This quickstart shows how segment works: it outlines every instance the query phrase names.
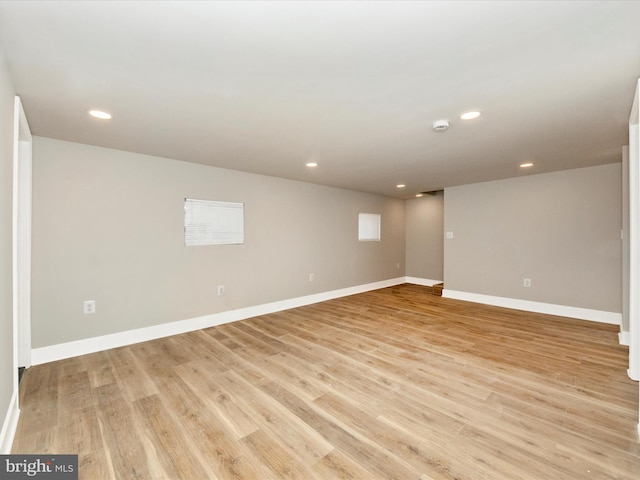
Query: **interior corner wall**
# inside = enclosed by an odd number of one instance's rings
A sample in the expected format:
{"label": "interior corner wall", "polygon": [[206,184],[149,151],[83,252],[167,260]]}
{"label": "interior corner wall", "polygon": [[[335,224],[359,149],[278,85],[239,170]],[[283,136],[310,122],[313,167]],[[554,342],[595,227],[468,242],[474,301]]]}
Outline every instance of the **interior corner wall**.
{"label": "interior corner wall", "polygon": [[[317,185],[39,137],[33,137],[32,324],[32,347],[37,348],[116,333],[401,277],[405,251],[405,209],[403,200]],[[245,244],[190,247],[184,245],[184,198],[245,203]],[[381,242],[358,242],[358,216],[360,212],[382,214]],[[83,300],[96,301],[96,313],[83,315]],[[217,296],[217,285],[225,285],[225,295]]]}
{"label": "interior corner wall", "polygon": [[428,195],[406,201],[406,276],[415,278],[440,281],[443,279],[444,249],[443,239],[444,235],[444,192],[440,191],[433,195]]}
{"label": "interior corner wall", "polygon": [[13,170],[14,98],[15,94],[9,74],[1,51],[0,52],[0,428],[5,420],[5,416],[9,411],[14,393],[14,374],[13,315],[12,219]]}
{"label": "interior corner wall", "polygon": [[[445,231],[454,233],[454,238],[445,240],[445,260],[444,281],[447,289],[456,291],[617,313],[621,312],[621,281],[622,275],[621,216],[622,180],[621,163],[611,164],[447,188],[445,192]],[[524,278],[531,278],[531,287],[523,287]]]}

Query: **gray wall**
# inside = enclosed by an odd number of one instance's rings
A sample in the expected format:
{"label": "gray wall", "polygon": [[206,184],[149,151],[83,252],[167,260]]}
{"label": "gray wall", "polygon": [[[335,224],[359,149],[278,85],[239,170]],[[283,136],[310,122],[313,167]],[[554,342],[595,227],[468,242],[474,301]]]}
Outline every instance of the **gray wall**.
{"label": "gray wall", "polygon": [[1,428],[8,410],[13,392],[14,365],[13,358],[13,335],[12,243],[12,202],[13,180],[13,114],[14,92],[11,79],[6,68],[3,54],[0,50],[0,428]]}
{"label": "gray wall", "polygon": [[[621,312],[621,178],[621,164],[614,164],[449,188],[445,189],[445,232],[454,231],[454,238],[445,240],[445,289],[614,312]],[[532,279],[532,288],[523,288],[523,277]]]}
{"label": "gray wall", "polygon": [[444,192],[439,192],[435,195],[426,195],[422,197],[406,201],[406,268],[407,276],[439,281],[443,280],[444,250],[443,240],[444,232]]}
{"label": "gray wall", "polygon": [[[36,348],[235,309],[404,276],[405,242],[405,201],[373,195],[73,143],[34,136],[33,175],[32,342]],[[185,197],[245,203],[245,245],[185,247],[183,236],[183,201]],[[358,212],[382,213],[382,242],[357,242]],[[82,315],[82,301],[96,300],[96,314]],[[224,284],[227,294],[218,298],[215,287]],[[309,281],[309,273],[315,273],[314,282]]]}

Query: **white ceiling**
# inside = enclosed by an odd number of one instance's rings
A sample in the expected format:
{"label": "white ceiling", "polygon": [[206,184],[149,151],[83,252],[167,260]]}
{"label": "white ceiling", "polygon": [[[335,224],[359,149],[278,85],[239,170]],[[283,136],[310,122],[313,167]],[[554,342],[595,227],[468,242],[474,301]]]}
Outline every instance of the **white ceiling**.
{"label": "white ceiling", "polygon": [[[621,147],[628,143],[628,118],[640,67],[640,2],[502,2],[337,2],[0,2],[0,43],[33,133],[37,135],[404,198],[453,185],[616,162],[621,160]],[[115,115],[112,121],[93,120],[85,113],[91,108],[105,109]],[[452,124],[447,133],[432,133],[431,122],[447,118]],[[463,122],[457,115],[472,108],[484,112],[480,119]],[[525,172],[517,166],[524,160],[536,165]],[[304,166],[311,158],[320,164],[315,170]]]}

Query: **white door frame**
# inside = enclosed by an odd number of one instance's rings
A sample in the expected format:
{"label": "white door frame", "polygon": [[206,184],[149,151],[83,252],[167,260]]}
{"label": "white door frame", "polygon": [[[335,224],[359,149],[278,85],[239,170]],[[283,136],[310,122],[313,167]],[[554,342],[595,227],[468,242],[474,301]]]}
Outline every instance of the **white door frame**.
{"label": "white door frame", "polygon": [[[628,376],[636,381],[640,378],[640,250],[640,78],[638,81],[629,121],[629,287],[629,364]],[[639,415],[638,432],[640,435],[640,403],[639,406]]]}
{"label": "white door frame", "polygon": [[31,223],[32,201],[32,137],[20,98],[16,96],[14,102],[14,134],[13,157],[13,239],[13,316],[14,370],[16,390],[18,381],[18,367],[31,367]]}

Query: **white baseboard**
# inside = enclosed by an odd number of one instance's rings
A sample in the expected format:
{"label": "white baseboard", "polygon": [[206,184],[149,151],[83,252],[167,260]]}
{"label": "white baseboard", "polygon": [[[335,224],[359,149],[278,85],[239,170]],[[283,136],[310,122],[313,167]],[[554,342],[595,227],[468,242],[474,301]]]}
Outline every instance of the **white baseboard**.
{"label": "white baseboard", "polygon": [[[399,277],[397,278],[280,301],[207,315],[199,317],[75,341],[33,349],[31,353],[32,365],[36,365],[156,339],[179,334],[254,317],[364,292],[406,283],[410,283],[427,286],[432,286],[442,281],[412,277]],[[455,291],[444,289],[443,297],[521,310],[620,325],[622,316],[618,313],[601,311],[572,307]],[[621,345],[624,338],[623,333],[629,332],[621,332],[620,337]]]}
{"label": "white baseboard", "polygon": [[619,344],[623,346],[630,346],[630,332],[628,331],[622,331],[618,333],[619,340]]}
{"label": "white baseboard", "polygon": [[14,390],[13,394],[0,433],[0,454],[7,455],[5,454],[10,454],[18,423],[20,412],[18,405],[18,390]]}
{"label": "white baseboard", "polygon": [[603,311],[575,307],[530,301],[480,294],[456,291],[444,289],[443,293],[443,297],[508,308],[532,312],[566,317],[617,325],[621,325],[622,319],[622,313]]}
{"label": "white baseboard", "polygon": [[432,286],[436,284],[442,283],[442,280],[438,280],[426,279],[416,277],[412,277],[406,276],[405,279],[406,283],[417,284],[417,285],[428,286]]}
{"label": "white baseboard", "polygon": [[392,279],[351,287],[260,305],[212,314],[180,321],[173,322],[96,337],[33,349],[31,353],[32,365],[36,365],[133,344],[188,332],[276,312],[364,292],[406,283],[404,277]]}

